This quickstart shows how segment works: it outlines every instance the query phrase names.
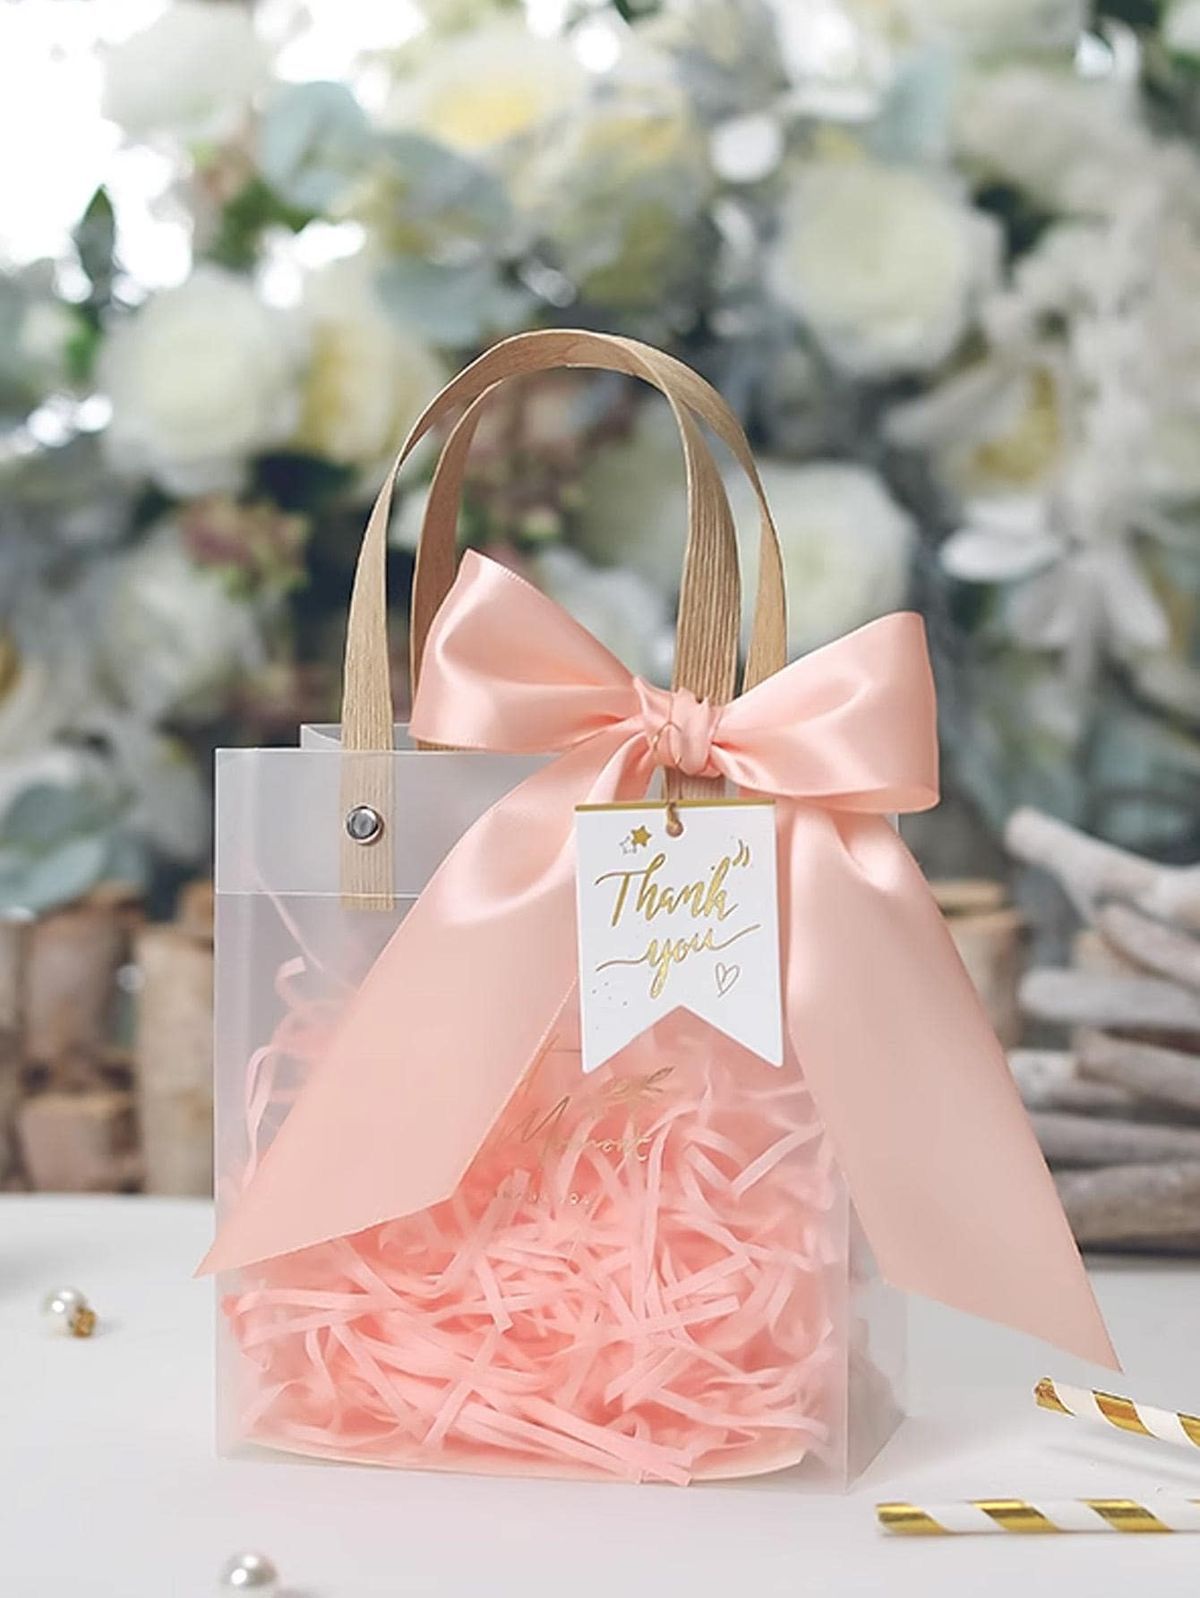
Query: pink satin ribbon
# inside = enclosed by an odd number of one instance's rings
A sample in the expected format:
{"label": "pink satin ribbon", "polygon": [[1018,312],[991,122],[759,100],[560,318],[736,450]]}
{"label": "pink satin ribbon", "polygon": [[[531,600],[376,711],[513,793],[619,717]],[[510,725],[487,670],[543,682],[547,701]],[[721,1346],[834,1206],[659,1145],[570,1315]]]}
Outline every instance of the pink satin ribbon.
{"label": "pink satin ribbon", "polygon": [[895,1284],[1031,1333],[1104,1365],[1117,1363],[1069,1228],[1001,1050],[919,869],[886,818],[937,803],[935,700],[921,620],[912,613],[889,615],[799,660],[722,708],[643,683],[559,607],[507,569],[469,552],[429,637],[411,731],[422,742],[509,753],[558,753],[481,818],[445,859],[351,1000],[329,1050],[219,1234],[201,1270],[230,1269],[410,1214],[449,1197],[575,989],[573,806],[642,796],[659,766],[724,777],[739,788],[776,799],[788,1068],[802,1068],[882,1271]]}

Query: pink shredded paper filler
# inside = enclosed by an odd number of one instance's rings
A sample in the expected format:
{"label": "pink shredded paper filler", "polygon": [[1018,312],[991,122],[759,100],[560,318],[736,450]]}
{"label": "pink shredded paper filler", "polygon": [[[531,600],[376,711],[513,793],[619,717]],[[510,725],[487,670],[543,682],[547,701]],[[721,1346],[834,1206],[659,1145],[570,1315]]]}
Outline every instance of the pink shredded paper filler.
{"label": "pink shredded paper filler", "polygon": [[[241,1354],[239,1427],[246,1440],[324,1457],[428,1468],[667,1481],[750,1474],[795,1463],[831,1441],[839,1367],[828,1271],[842,1262],[832,1218],[838,1191],[828,1147],[797,1070],[773,1070],[680,1011],[592,1076],[580,1074],[578,1045],[551,1047],[531,1070],[451,1199],[426,1211],[243,1269],[222,1304]],[[280,990],[290,1006],[274,1045],[254,1056],[246,1085],[253,1166],[260,1123],[272,1098],[272,1057],[295,1059],[328,1035],[329,1015],[305,1015],[288,988],[303,961],[280,972]]]}

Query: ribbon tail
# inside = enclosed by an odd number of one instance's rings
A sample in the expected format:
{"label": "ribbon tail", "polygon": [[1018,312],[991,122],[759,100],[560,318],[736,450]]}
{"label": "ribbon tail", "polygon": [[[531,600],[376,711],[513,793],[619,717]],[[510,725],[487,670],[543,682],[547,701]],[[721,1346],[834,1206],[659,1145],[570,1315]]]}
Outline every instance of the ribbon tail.
{"label": "ribbon tail", "polygon": [[786,1018],[791,1041],[882,1273],[895,1285],[1037,1336],[1091,1361],[1117,1369],[1115,1355],[1058,1196],[1001,1049],[921,873],[894,829],[880,816],[828,812],[780,802],[781,922],[785,937]]}
{"label": "ribbon tail", "polygon": [[449,1197],[552,1029],[576,980],[573,804],[631,797],[645,791],[651,771],[644,751],[620,728],[589,739],[531,776],[481,818],[451,851],[387,944],[347,1008],[327,1055],[312,1075],[201,1265],[200,1273],[236,1268],[419,1211]]}

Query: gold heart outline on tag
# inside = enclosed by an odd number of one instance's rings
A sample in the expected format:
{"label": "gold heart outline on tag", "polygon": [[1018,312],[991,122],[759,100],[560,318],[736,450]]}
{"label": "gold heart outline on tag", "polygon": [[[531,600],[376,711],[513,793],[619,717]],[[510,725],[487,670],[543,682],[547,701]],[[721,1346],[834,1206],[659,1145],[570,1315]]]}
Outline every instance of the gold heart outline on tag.
{"label": "gold heart outline on tag", "polygon": [[736,983],[741,975],[741,966],[736,964],[727,965],[723,962],[718,962],[714,969],[718,996],[724,996]]}

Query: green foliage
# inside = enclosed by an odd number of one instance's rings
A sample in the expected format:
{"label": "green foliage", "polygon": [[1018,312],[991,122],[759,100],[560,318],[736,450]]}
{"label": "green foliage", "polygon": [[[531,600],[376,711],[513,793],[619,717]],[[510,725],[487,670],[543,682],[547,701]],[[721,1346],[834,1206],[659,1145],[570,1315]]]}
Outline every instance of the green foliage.
{"label": "green foliage", "polygon": [[443,246],[453,240],[474,242],[501,248],[513,223],[512,203],[498,174],[418,133],[397,132],[380,135],[375,146],[379,174],[377,181],[382,194],[380,221],[394,233],[398,242],[418,249]]}
{"label": "green foliage", "polygon": [[367,118],[351,91],[341,83],[321,81],[283,85],[266,106],[258,132],[258,160],[263,177],[283,205],[312,216],[333,208],[349,185],[360,177],[370,152],[373,136]]}
{"label": "green foliage", "polygon": [[414,257],[401,257],[386,264],[378,279],[381,298],[398,317],[420,328],[427,337],[449,346],[470,346],[488,337],[513,331],[527,322],[533,298],[526,292],[505,282],[494,263],[484,258],[460,265],[438,263]]}
{"label": "green foliage", "polygon": [[251,498],[259,498],[272,502],[284,511],[319,517],[337,504],[354,482],[354,468],[299,451],[276,451],[258,458],[253,467]]}
{"label": "green foliage", "polygon": [[69,381],[75,386],[84,387],[91,381],[102,340],[102,335],[98,319],[80,315],[74,329],[67,340],[64,352],[66,372]]}
{"label": "green foliage", "polygon": [[79,264],[88,280],[90,287],[87,305],[98,313],[110,303],[116,268],[116,222],[114,208],[106,188],[102,185],[96,189],[72,235]]}
{"label": "green foliage", "polygon": [[269,227],[278,225],[296,233],[316,217],[316,212],[288,204],[261,178],[256,176],[248,181],[223,208],[216,233],[205,254],[214,262],[235,271],[248,271],[258,259],[262,235]]}
{"label": "green foliage", "polygon": [[622,20],[631,23],[656,15],[662,10],[661,0],[611,0],[612,8]]}
{"label": "green foliage", "polygon": [[120,873],[126,880],[136,865],[117,830],[122,808],[111,793],[85,784],[73,788],[40,783],[23,791],[5,812],[0,834],[0,914],[38,914],[81,897],[106,878]]}
{"label": "green foliage", "polygon": [[1138,29],[1154,29],[1160,26],[1164,9],[1163,0],[1096,0],[1093,9],[1093,23],[1098,26],[1108,19]]}
{"label": "green foliage", "polygon": [[975,199],[980,209],[996,217],[1004,229],[1009,248],[1014,255],[1021,255],[1031,249],[1054,220],[1053,216],[1041,208],[1024,192],[1012,186],[998,182],[991,182],[976,191]]}

